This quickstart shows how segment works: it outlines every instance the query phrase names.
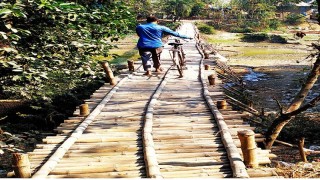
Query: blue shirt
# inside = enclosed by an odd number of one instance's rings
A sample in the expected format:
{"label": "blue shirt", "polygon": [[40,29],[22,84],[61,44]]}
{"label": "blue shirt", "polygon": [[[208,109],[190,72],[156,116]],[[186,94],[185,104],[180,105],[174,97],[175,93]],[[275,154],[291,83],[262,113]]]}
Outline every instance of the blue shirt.
{"label": "blue shirt", "polygon": [[171,35],[182,38],[189,38],[188,36],[182,35],[181,35],[177,32],[173,31],[170,29],[164,26],[159,25],[155,23],[149,23],[145,24],[142,24],[137,26],[136,31],[139,37],[140,37],[138,41],[137,47],[140,48],[157,48],[162,46],[163,45],[162,40],[163,31]]}

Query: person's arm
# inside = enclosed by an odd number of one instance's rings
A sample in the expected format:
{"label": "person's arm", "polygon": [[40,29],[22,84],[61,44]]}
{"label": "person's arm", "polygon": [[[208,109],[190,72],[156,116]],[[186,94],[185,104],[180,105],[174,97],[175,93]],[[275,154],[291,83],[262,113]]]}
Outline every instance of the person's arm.
{"label": "person's arm", "polygon": [[164,26],[163,25],[162,30],[163,32],[167,33],[176,37],[179,37],[185,39],[193,39],[190,37],[185,35],[179,34],[179,33],[168,28]]}

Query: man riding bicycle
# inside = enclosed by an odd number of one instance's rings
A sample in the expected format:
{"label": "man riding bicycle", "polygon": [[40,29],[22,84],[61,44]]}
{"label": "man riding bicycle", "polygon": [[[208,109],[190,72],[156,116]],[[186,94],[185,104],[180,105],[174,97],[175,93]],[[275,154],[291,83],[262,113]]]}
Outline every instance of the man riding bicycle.
{"label": "man riding bicycle", "polygon": [[146,72],[145,75],[151,75],[151,59],[153,62],[153,67],[156,69],[155,72],[160,72],[162,71],[160,65],[161,67],[160,54],[163,49],[162,36],[164,32],[170,35],[171,35],[185,39],[191,39],[193,38],[183,35],[181,35],[177,32],[173,31],[167,27],[158,25],[158,21],[157,17],[153,16],[148,16],[147,19],[147,23],[145,24],[141,24],[136,27],[136,32],[139,37],[139,39],[137,45],[142,61],[143,67]]}

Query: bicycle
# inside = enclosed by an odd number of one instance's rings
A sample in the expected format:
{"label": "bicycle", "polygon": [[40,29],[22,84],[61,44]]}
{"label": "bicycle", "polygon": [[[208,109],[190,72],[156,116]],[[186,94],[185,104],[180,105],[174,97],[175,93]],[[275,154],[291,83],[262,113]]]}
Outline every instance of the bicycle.
{"label": "bicycle", "polygon": [[173,46],[172,47],[169,51],[170,56],[174,64],[172,65],[177,66],[178,71],[180,75],[179,78],[183,77],[183,68],[185,68],[185,62],[186,64],[185,57],[185,53],[183,52],[182,45],[184,44],[180,43],[180,40],[176,39],[175,38],[175,42],[169,43],[167,44],[169,45]]}

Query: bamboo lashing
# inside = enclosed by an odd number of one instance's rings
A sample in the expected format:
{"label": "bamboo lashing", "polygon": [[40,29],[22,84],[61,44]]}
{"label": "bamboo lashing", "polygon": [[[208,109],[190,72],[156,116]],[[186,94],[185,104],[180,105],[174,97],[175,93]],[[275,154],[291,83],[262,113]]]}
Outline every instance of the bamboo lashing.
{"label": "bamboo lashing", "polygon": [[255,139],[255,133],[251,130],[246,130],[242,131],[238,131],[238,136],[240,140],[241,144],[241,148],[243,155],[244,162],[247,167],[252,168],[257,168],[259,164],[258,162],[256,150],[257,149]]}
{"label": "bamboo lashing", "polygon": [[11,154],[13,155],[12,163],[14,171],[15,177],[20,178],[30,178],[31,176],[30,164],[28,156],[28,154],[16,153]]}

